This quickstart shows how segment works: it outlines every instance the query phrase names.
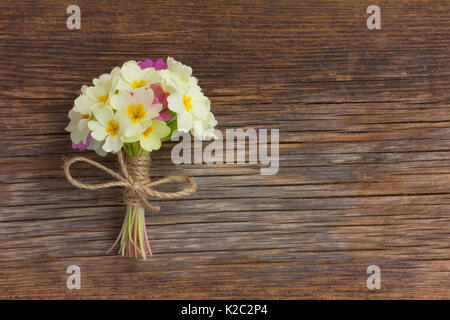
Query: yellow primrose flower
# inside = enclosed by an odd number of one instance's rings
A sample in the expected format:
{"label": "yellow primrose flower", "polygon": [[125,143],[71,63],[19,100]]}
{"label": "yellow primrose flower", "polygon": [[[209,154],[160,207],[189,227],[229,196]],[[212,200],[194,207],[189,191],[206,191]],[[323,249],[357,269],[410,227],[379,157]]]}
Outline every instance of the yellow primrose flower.
{"label": "yellow primrose flower", "polygon": [[110,101],[112,107],[117,110],[117,117],[119,122],[123,128],[123,130],[125,137],[132,137],[140,134],[146,130],[150,121],[154,118],[158,116],[162,108],[162,104],[158,103],[154,96],[153,90],[145,88],[138,88],[129,92],[119,92],[119,94],[113,96]]}
{"label": "yellow primrose flower", "polygon": [[133,142],[140,141],[140,146],[145,150],[150,152],[154,150],[158,150],[161,146],[161,139],[165,137],[170,133],[170,129],[164,121],[153,119],[145,130],[140,134],[133,137],[123,138],[123,142],[129,143]]}
{"label": "yellow primrose flower", "polygon": [[198,86],[190,86],[187,92],[176,91],[170,94],[167,99],[169,109],[177,113],[177,120],[178,130],[185,132],[189,132],[194,126],[194,121],[202,121],[207,120],[208,114],[210,110],[210,103],[209,98],[205,97]]}
{"label": "yellow primrose flower", "polygon": [[148,87],[152,84],[156,83],[160,81],[160,77],[154,68],[150,68],[142,69],[136,61],[132,60],[124,63],[121,69],[121,75],[116,83],[115,88],[121,91],[126,91],[133,90],[139,88]]}
{"label": "yellow primrose flower", "polygon": [[115,116],[113,110],[109,105],[104,107],[94,109],[94,113],[96,120],[89,121],[88,126],[90,130],[92,130],[91,134],[94,139],[98,141],[105,141],[102,147],[104,151],[109,152],[118,152],[122,147],[123,143],[121,139],[122,130],[121,126]]}
{"label": "yellow primrose flower", "polygon": [[101,107],[109,103],[109,99],[112,91],[116,84],[121,71],[120,72],[120,68],[116,67],[108,74],[104,74],[97,78],[93,80],[94,86],[83,86],[81,90],[82,93],[75,101],[74,111],[78,112],[84,115],[84,116],[92,114],[94,108]]}
{"label": "yellow primrose flower", "polygon": [[160,77],[160,83],[164,91],[172,93],[176,91],[185,92],[188,90],[189,86],[197,86],[198,79],[192,76],[192,68],[181,63],[177,61],[171,57],[167,57],[167,62],[168,68],[163,70],[159,70],[158,73]]}
{"label": "yellow primrose flower", "polygon": [[217,124],[218,122],[216,121],[214,116],[212,112],[209,112],[206,119],[204,120],[194,120],[193,128],[190,131],[193,136],[199,139],[203,140],[212,139],[210,138],[217,139],[217,137],[214,133],[214,128]]}
{"label": "yellow primrose flower", "polygon": [[90,131],[88,127],[89,115],[87,114],[85,115],[78,112],[74,111],[74,108],[69,111],[69,117],[70,121],[68,126],[64,129],[70,133],[71,140],[74,144],[78,144],[81,142],[85,143],[88,135]]}

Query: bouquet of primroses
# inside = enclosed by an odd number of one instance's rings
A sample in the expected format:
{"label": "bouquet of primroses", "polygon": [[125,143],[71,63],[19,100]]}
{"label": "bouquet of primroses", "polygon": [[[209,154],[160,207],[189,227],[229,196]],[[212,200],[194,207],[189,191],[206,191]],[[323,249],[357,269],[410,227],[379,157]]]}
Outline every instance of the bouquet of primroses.
{"label": "bouquet of primroses", "polygon": [[[168,177],[152,183],[149,177],[150,153],[160,148],[162,142],[181,132],[189,132],[198,139],[214,139],[214,127],[217,123],[210,109],[210,101],[203,93],[196,78],[192,74],[191,68],[169,57],[166,62],[160,59],[155,62],[149,59],[142,61],[129,61],[94,80],[92,86],[83,86],[79,97],[75,99],[74,106],[69,113],[70,122],[66,129],[70,133],[73,149],[92,150],[103,156],[109,153],[117,154],[122,171],[121,175],[96,162],[83,157],[76,157],[67,162],[65,166],[66,176],[71,183],[80,188],[95,189],[118,186],[125,187],[124,200],[128,206],[123,225],[118,237],[111,249],[120,242],[119,254],[128,256],[145,258],[151,255],[151,251],[147,236],[144,211],[146,207],[156,211],[160,208],[149,204],[147,197],[172,198],[188,195],[196,190],[196,184],[188,177]],[[84,184],[72,178],[69,171],[70,165],[77,161],[87,162],[107,172],[118,180],[110,183],[92,185]],[[169,193],[160,192],[152,188],[166,182],[186,182],[189,186],[181,191]]]}

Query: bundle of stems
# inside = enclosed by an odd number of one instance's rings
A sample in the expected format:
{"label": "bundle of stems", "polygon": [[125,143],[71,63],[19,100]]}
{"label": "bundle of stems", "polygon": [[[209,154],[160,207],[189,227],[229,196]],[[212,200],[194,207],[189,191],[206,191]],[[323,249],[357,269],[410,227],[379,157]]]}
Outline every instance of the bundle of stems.
{"label": "bundle of stems", "polygon": [[[120,232],[116,240],[112,246],[108,251],[107,254],[120,242],[119,255],[137,258],[140,257],[145,260],[152,255],[152,253],[149,242],[146,228],[145,211],[144,207],[133,205],[127,205],[125,218]],[[149,156],[149,152],[140,147],[139,142],[127,143],[123,147],[129,157],[140,156]]]}

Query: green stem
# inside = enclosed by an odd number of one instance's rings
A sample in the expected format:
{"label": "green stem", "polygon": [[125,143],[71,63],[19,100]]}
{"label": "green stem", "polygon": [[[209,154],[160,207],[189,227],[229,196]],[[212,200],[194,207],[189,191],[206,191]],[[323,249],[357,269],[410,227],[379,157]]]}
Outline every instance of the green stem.
{"label": "green stem", "polygon": [[[146,231],[145,218],[145,212],[144,208],[131,205],[127,207],[128,214],[124,222],[123,231],[120,240],[120,245],[119,254],[123,256],[128,256],[138,258],[139,256],[146,260],[147,256],[146,247],[151,257],[151,252]],[[140,147],[140,142],[138,141],[133,143],[125,143],[123,147],[128,156],[132,157],[137,156],[145,156],[150,153]]]}

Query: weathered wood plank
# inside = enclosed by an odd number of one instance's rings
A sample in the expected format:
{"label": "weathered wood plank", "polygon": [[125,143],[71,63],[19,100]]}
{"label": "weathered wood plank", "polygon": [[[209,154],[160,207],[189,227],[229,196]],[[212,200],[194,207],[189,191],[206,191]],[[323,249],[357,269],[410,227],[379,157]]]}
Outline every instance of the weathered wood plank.
{"label": "weathered wood plank", "polygon": [[[370,31],[365,27],[366,1],[238,1],[197,2],[174,1],[77,1],[82,11],[82,30],[69,32],[65,25],[67,1],[9,1],[0,2],[0,253],[0,298],[450,298],[450,168],[450,89],[450,4],[446,1],[377,1],[382,10],[382,30]],[[61,168],[64,158],[80,154],[71,150],[69,137],[65,130],[67,114],[82,85],[127,60],[171,56],[191,65],[213,107],[220,129],[280,129],[280,167],[277,175],[260,176],[260,165],[206,164],[173,165],[170,158],[173,141],[152,154],[152,176],[156,179],[173,173],[194,176],[200,191],[186,199],[154,201],[163,208],[159,214],[148,214],[147,227],[155,256],[146,263],[104,254],[119,231],[124,212],[120,188],[90,192],[73,188],[65,179]],[[66,288],[66,267],[74,263],[82,268],[82,290],[71,291]],[[373,263],[382,269],[382,290],[368,291],[366,268]],[[81,164],[72,171],[83,180],[106,181],[109,177]],[[117,170],[115,158],[85,154]]]}

